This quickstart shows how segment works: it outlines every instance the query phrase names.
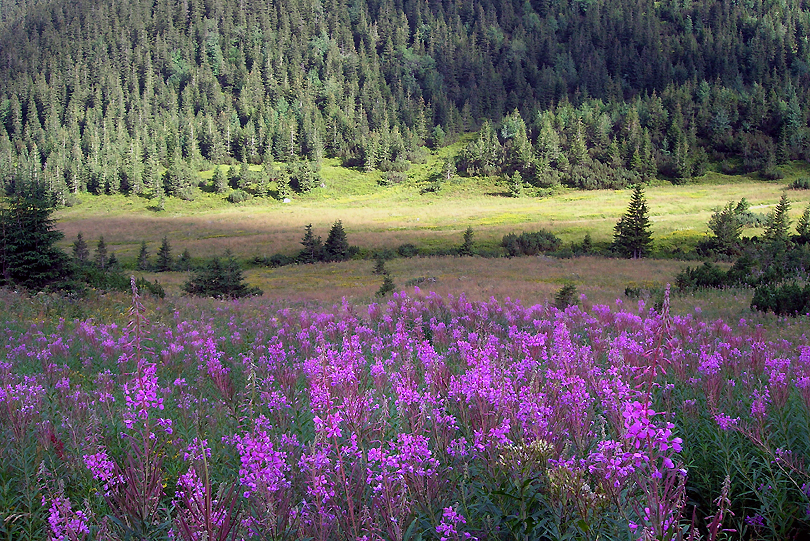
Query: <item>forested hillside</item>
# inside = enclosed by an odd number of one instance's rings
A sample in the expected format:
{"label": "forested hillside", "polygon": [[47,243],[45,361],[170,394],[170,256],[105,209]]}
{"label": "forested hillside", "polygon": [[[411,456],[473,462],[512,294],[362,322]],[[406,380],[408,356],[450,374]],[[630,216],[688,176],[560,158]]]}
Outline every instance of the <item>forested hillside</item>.
{"label": "forested hillside", "polygon": [[[55,192],[126,192],[190,196],[195,168],[207,163],[319,161],[323,156],[338,156],[348,165],[399,170],[425,158],[423,146],[439,146],[461,133],[484,128],[479,139],[458,157],[461,172],[514,175],[538,185],[564,183],[585,188],[622,185],[658,173],[674,179],[700,175],[708,159],[721,162],[728,172],[761,170],[765,176],[778,176],[779,162],[808,157],[807,121],[810,99],[810,2],[803,0],[763,1],[519,0],[78,0],[74,2],[1,0],[0,9],[0,180],[6,191],[16,191],[19,184],[43,179]],[[279,174],[268,167],[266,181]]]}

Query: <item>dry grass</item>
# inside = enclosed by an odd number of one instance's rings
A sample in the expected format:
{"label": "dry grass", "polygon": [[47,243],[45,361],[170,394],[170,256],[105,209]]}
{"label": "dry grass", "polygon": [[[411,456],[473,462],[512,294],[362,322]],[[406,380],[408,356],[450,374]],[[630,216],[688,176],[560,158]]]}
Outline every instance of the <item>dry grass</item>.
{"label": "dry grass", "polygon": [[[662,284],[673,281],[675,274],[686,265],[682,262],[667,260],[629,260],[588,257],[561,259],[534,257],[490,259],[477,257],[426,257],[390,260],[386,266],[399,290],[413,291],[406,284],[424,279],[418,287],[442,294],[465,295],[472,300],[486,300],[491,297],[519,299],[528,304],[547,302],[566,283],[573,283],[591,302],[612,303],[630,282],[653,282]],[[342,263],[288,266],[276,269],[252,269],[245,272],[246,281],[263,289],[265,298],[277,301],[331,305],[346,297],[350,302],[363,303],[373,301],[383,278],[372,274],[373,261],[350,261]],[[160,281],[170,294],[179,294],[186,277],[185,273],[154,273],[145,276]]]}
{"label": "dry grass", "polygon": [[[433,291],[443,296],[464,294],[471,301],[518,299],[525,305],[551,302],[556,292],[566,283],[574,283],[578,293],[587,296],[586,304],[607,304],[615,307],[620,302],[633,311],[639,300],[626,298],[623,291],[629,285],[663,286],[674,281],[675,276],[687,263],[671,260],[631,260],[585,257],[561,260],[543,257],[529,257],[509,259],[488,259],[477,257],[429,257],[391,260],[386,265],[399,291],[415,293],[414,285],[405,285],[420,278],[426,279],[415,286],[424,292]],[[342,263],[290,266],[277,269],[252,269],[245,272],[246,281],[263,289],[264,294],[260,302],[289,307],[329,308],[345,300],[355,306],[381,301],[374,295],[382,283],[382,276],[372,275],[373,261],[350,261]],[[672,314],[689,314],[709,322],[722,319],[732,326],[744,318],[749,326],[760,325],[768,338],[783,338],[806,344],[806,318],[783,318],[749,310],[752,289],[711,290],[681,295],[673,289],[671,300]],[[187,273],[152,273],[145,277],[159,280],[170,295],[179,295]],[[646,302],[649,306],[653,301],[647,297]]]}

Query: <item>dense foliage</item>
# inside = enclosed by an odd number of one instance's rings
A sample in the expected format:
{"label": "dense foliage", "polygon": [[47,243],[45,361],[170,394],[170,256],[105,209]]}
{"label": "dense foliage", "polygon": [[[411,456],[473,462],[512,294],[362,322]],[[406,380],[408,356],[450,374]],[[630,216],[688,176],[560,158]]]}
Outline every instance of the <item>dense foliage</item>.
{"label": "dense foliage", "polygon": [[[463,173],[520,172],[523,180],[545,186],[561,181],[585,188],[624,185],[658,172],[677,180],[701,174],[707,157],[723,161],[727,171],[759,171],[773,179],[779,162],[808,155],[807,122],[810,86],[810,11],[804,2],[723,1],[581,0],[475,0],[471,2],[392,0],[183,1],[141,0],[111,4],[98,0],[63,3],[3,0],[0,34],[0,182],[7,191],[42,177],[61,196],[74,191],[143,193],[193,198],[195,186],[189,175],[199,162],[316,162],[328,154],[368,169],[400,169],[421,156],[423,145],[438,146],[489,121],[479,144],[461,156]],[[265,178],[276,180],[282,193],[289,182],[268,170]],[[257,178],[257,191],[266,193],[267,184]]]}
{"label": "dense foliage", "polygon": [[0,481],[14,490],[0,492],[0,509],[14,520],[0,521],[0,534],[11,539],[165,539],[170,528],[174,539],[248,539],[253,531],[268,538],[369,539],[676,539],[691,532],[716,541],[721,529],[734,529],[741,538],[790,539],[807,532],[810,350],[805,342],[765,341],[757,326],[668,314],[666,299],[660,313],[643,306],[615,309],[559,296],[561,309],[548,305],[525,307],[516,301],[476,303],[433,294],[395,295],[385,304],[336,306],[332,311],[277,309],[260,300],[218,302],[202,298],[153,302],[134,297],[127,322],[125,298],[107,296],[85,316],[61,319],[67,301],[45,295],[31,299],[0,290],[5,316],[0,344],[6,352],[0,397]]}

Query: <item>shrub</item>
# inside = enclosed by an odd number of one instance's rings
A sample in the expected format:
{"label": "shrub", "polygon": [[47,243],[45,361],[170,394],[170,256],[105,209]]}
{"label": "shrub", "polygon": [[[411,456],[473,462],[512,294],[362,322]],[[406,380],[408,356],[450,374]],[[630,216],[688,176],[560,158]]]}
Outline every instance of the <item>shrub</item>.
{"label": "shrub", "polygon": [[795,179],[789,186],[792,189],[803,189],[805,190],[810,189],[810,177],[803,177]]}
{"label": "shrub", "polygon": [[794,283],[778,285],[765,284],[756,288],[751,304],[751,310],[768,311],[772,311],[777,315],[789,315],[793,316],[810,312],[810,283],[803,288]]}
{"label": "shrub", "polygon": [[523,232],[519,235],[512,233],[505,235],[502,240],[501,246],[505,248],[508,257],[514,257],[522,255],[536,255],[542,252],[547,252],[556,250],[560,247],[561,243],[560,239],[553,234],[544,230],[530,233]]}
{"label": "shrub", "polygon": [[270,256],[256,256],[251,262],[256,265],[274,268],[290,265],[296,262],[296,257],[289,256],[281,253],[277,253]]}
{"label": "shrub", "polygon": [[409,179],[405,173],[393,171],[389,171],[379,179],[378,183],[382,186],[389,186],[404,183]]}
{"label": "shrub", "polygon": [[246,201],[251,197],[248,193],[240,189],[236,189],[228,195],[228,201],[232,203],[241,203]]}
{"label": "shrub", "polygon": [[205,296],[219,298],[239,298],[249,296],[259,296],[263,292],[258,288],[249,286],[244,283],[241,269],[238,263],[230,253],[226,251],[224,262],[217,257],[213,258],[207,265],[195,272],[189,280],[184,284],[183,289],[189,294],[197,296]]}
{"label": "shrub", "polygon": [[724,270],[709,262],[705,262],[702,266],[694,268],[687,267],[676,275],[676,285],[680,291],[687,291],[708,288],[720,288],[726,286],[727,274]]}
{"label": "shrub", "polygon": [[556,292],[554,300],[554,305],[558,310],[563,310],[569,306],[577,304],[575,297],[578,290],[574,284],[569,283],[564,285],[561,289]]}
{"label": "shrub", "polygon": [[418,256],[419,252],[418,248],[414,245],[409,243],[405,243],[400,245],[397,249],[397,254],[403,257],[413,257]]}

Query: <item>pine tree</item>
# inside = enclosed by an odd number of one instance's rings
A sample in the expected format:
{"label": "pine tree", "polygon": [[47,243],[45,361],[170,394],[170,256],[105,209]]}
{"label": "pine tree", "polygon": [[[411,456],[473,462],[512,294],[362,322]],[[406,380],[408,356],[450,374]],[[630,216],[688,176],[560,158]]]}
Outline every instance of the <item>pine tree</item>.
{"label": "pine tree", "polygon": [[145,271],[149,269],[150,266],[149,261],[149,257],[146,240],[143,240],[141,246],[136,265],[137,270]]}
{"label": "pine tree", "polygon": [[377,297],[383,297],[395,291],[396,287],[389,273],[387,271],[383,276],[383,282],[380,287],[376,294]]}
{"label": "pine tree", "polygon": [[730,202],[723,208],[716,211],[711,217],[708,223],[708,227],[712,231],[713,235],[712,241],[713,247],[717,252],[730,255],[737,252],[743,227],[743,222],[735,204],[736,203]]}
{"label": "pine tree", "polygon": [[383,256],[378,254],[375,259],[375,265],[372,271],[372,274],[379,275],[383,275],[388,274],[388,270],[386,268],[385,264],[386,260]]}
{"label": "pine tree", "polygon": [[464,256],[473,256],[473,242],[474,232],[471,226],[468,226],[464,234],[463,238],[463,242],[459,249],[459,255]]}
{"label": "pine tree", "polygon": [[94,261],[95,264],[99,269],[104,270],[106,269],[108,261],[108,254],[106,244],[102,236],[100,236],[98,240],[95,252]]}
{"label": "pine tree", "polygon": [[324,244],[324,261],[346,261],[349,257],[349,245],[347,240],[347,236],[340,220],[338,220],[333,225]]}
{"label": "pine tree", "polygon": [[189,250],[185,249],[179,258],[177,266],[179,271],[187,271],[191,270],[192,266],[191,256]]}
{"label": "pine tree", "polygon": [[644,257],[649,251],[652,241],[650,229],[650,223],[644,193],[641,184],[637,184],[634,189],[628,209],[614,228],[613,250],[625,257],[634,258]]}
{"label": "pine tree", "polygon": [[90,255],[88,246],[86,242],[83,238],[83,236],[81,232],[77,234],[77,238],[74,242],[72,248],[73,259],[80,264],[86,263],[89,259]]}
{"label": "pine tree", "polygon": [[588,231],[583,238],[583,242],[581,248],[583,253],[588,254],[593,251],[593,246],[591,236]]}
{"label": "pine tree", "polygon": [[214,190],[219,194],[222,194],[226,192],[228,187],[228,182],[226,177],[221,168],[220,165],[216,166],[212,180]]}
{"label": "pine tree", "polygon": [[157,253],[157,259],[156,268],[157,272],[167,272],[173,270],[173,262],[171,254],[171,248],[166,236],[164,236],[160,247]]}
{"label": "pine tree", "polygon": [[305,234],[301,242],[304,247],[297,258],[300,263],[308,264],[317,262],[323,260],[323,246],[320,236],[315,236],[312,231],[312,224],[308,224],[305,228]]}
{"label": "pine tree", "polygon": [[0,284],[17,285],[30,289],[37,290],[56,283],[67,277],[69,272],[68,256],[57,247],[56,243],[63,238],[63,234],[55,228],[55,223],[51,216],[54,209],[54,201],[41,186],[32,186],[10,198],[6,206],[0,209]]}
{"label": "pine tree", "polygon": [[765,241],[785,243],[789,240],[788,233],[790,222],[788,214],[790,209],[790,202],[784,193],[773,212],[768,216],[763,237]]}
{"label": "pine tree", "polygon": [[796,241],[801,244],[806,244],[810,243],[810,203],[805,209],[802,215],[797,222],[796,231],[797,232]]}

